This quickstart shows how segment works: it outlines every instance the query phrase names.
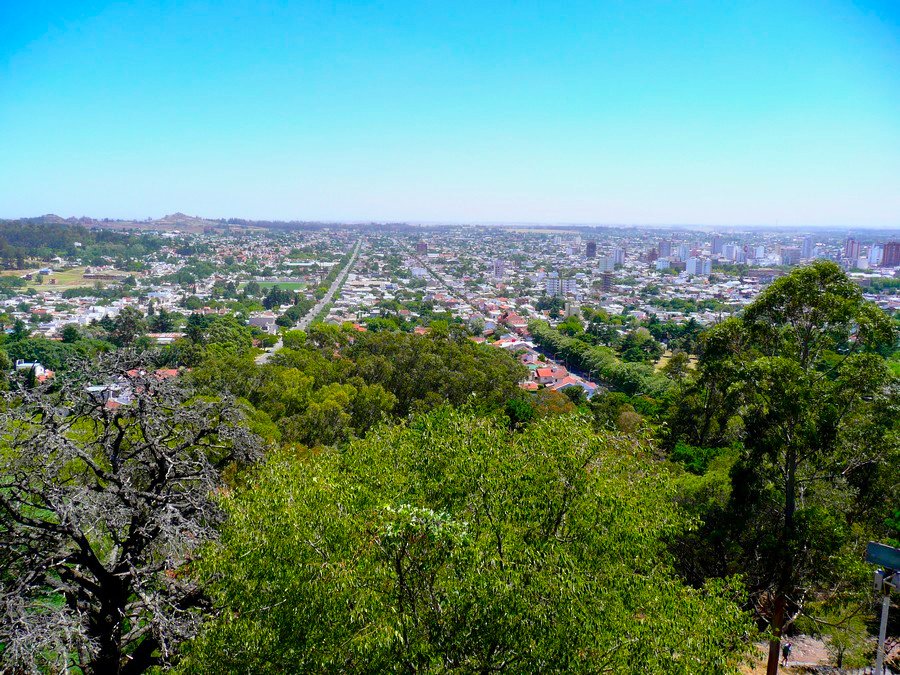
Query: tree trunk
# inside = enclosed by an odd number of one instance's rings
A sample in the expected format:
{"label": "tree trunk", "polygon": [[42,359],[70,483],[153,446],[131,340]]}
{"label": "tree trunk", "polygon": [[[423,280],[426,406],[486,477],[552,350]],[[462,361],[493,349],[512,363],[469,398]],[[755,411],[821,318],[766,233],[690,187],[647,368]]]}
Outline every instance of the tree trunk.
{"label": "tree trunk", "polygon": [[793,571],[793,563],[794,519],[796,507],[796,479],[797,459],[796,450],[789,441],[785,456],[785,491],[784,524],[781,540],[781,569],[775,599],[775,609],[772,621],[773,637],[770,641],[767,665],[767,675],[776,675],[778,671],[782,632],[784,627],[787,595],[789,593]]}
{"label": "tree trunk", "polygon": [[777,675],[779,667],[781,640],[781,634],[784,622],[785,602],[784,595],[780,595],[776,598],[775,611],[772,622],[773,636],[769,643],[769,651],[766,671],[767,675]]}
{"label": "tree trunk", "polygon": [[102,602],[99,614],[90,623],[88,634],[96,646],[96,652],[90,663],[83,666],[86,673],[101,675],[116,675],[121,671],[122,643],[122,623],[119,617],[123,615],[124,602],[117,602],[117,598],[123,598],[119,588],[107,589],[107,595]]}
{"label": "tree trunk", "polygon": [[120,666],[119,649],[111,642],[104,641],[101,645],[92,661],[84,666],[84,672],[99,675],[114,675],[120,672]]}

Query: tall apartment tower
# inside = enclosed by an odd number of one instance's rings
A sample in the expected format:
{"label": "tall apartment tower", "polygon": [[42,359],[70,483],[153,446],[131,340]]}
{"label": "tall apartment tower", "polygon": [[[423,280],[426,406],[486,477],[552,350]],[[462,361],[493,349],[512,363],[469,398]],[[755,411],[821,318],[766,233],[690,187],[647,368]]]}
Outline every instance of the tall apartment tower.
{"label": "tall apartment tower", "polygon": [[844,251],[844,258],[855,262],[860,256],[860,243],[851,237],[848,237],[845,242]]}
{"label": "tall apartment tower", "polygon": [[416,246],[416,250],[417,254],[427,254],[428,247],[427,242],[423,241],[419,241]]}
{"label": "tall apartment tower", "polygon": [[495,278],[499,279],[504,277],[505,273],[505,261],[501,259],[495,259],[493,262],[493,274]]}
{"label": "tall apartment tower", "polygon": [[785,266],[789,266],[796,265],[799,261],[801,256],[799,247],[781,247],[781,264]]}
{"label": "tall apartment tower", "polygon": [[672,246],[670,240],[661,240],[658,245],[658,252],[660,258],[667,258],[671,256],[671,250]]}
{"label": "tall apartment tower", "polygon": [[810,236],[805,236],[802,243],[801,250],[801,258],[808,260],[814,258],[814,252],[815,248],[813,238]]}
{"label": "tall apartment tower", "polygon": [[597,246],[596,241],[591,240],[586,243],[586,249],[585,253],[587,258],[596,258]]}
{"label": "tall apartment tower", "polygon": [[896,267],[900,266],[900,241],[892,241],[884,244],[882,258],[882,267]]}
{"label": "tall apartment tower", "polygon": [[544,280],[544,286],[546,295],[551,296],[561,295],[560,279],[557,272],[550,272]]}
{"label": "tall apartment tower", "polygon": [[603,256],[598,259],[598,263],[597,267],[600,272],[613,271],[615,268],[615,262],[613,258],[609,256]]}
{"label": "tall apartment tower", "polygon": [[624,265],[625,261],[625,257],[626,253],[624,248],[615,248],[613,254],[614,265]]}
{"label": "tall apartment tower", "polygon": [[723,245],[721,236],[717,235],[712,236],[711,249],[711,253],[715,255],[716,254],[721,254]]}
{"label": "tall apartment tower", "polygon": [[601,286],[603,292],[609,292],[612,290],[613,282],[613,273],[609,271],[605,271],[602,275],[602,288]]}
{"label": "tall apartment tower", "polygon": [[883,256],[883,246],[879,245],[872,245],[869,250],[867,261],[870,267],[878,266],[882,264]]}

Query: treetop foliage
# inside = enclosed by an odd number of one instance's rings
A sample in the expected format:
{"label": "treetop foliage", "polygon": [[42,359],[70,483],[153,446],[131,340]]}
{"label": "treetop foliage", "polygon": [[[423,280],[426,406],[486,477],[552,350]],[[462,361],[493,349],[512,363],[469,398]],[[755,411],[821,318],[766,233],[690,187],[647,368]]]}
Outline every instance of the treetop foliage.
{"label": "treetop foliage", "polygon": [[736,672],[753,628],[734,602],[739,589],[728,581],[693,590],[676,580],[665,542],[691,523],[671,502],[672,488],[665,476],[645,458],[642,442],[619,436],[596,436],[586,421],[573,417],[547,418],[518,434],[496,419],[442,407],[403,425],[381,426],[339,452],[275,455],[247,483],[254,487],[228,494],[223,503],[230,516],[221,541],[199,564],[221,616],[187,651],[182,672],[205,672],[209,667],[266,673],[293,670],[376,672],[449,671],[512,672],[565,671]]}

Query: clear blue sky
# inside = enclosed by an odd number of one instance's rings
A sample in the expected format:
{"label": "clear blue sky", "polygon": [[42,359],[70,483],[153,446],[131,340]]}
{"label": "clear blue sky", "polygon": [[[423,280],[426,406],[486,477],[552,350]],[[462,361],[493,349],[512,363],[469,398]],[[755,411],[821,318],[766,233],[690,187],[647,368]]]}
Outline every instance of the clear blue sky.
{"label": "clear blue sky", "polygon": [[48,214],[145,218],[179,210],[192,214],[287,219],[752,224],[900,226],[900,2],[831,0],[610,2],[490,0],[346,2],[188,1],[136,2],[0,0],[0,217]]}

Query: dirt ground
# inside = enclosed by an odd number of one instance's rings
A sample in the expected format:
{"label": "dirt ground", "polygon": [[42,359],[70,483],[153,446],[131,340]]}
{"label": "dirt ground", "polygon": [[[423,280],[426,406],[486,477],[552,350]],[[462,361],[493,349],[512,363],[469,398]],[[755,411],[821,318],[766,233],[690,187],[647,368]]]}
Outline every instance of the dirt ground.
{"label": "dirt ground", "polygon": [[[796,636],[789,639],[793,645],[788,667],[778,669],[782,673],[788,673],[803,672],[791,666],[824,665],[833,665],[827,650],[823,641],[807,636]],[[759,644],[759,659],[753,667],[747,669],[746,673],[754,675],[765,674],[766,670],[766,660],[768,652],[768,643]]]}
{"label": "dirt ground", "polygon": [[[823,641],[809,636],[802,635],[789,638],[793,646],[788,666],[779,668],[779,673],[792,675],[806,672],[807,666],[831,666],[835,665]],[[766,660],[768,652],[768,643],[760,643],[759,648],[759,657],[756,663],[752,666],[745,668],[744,672],[748,675],[766,675]]]}

